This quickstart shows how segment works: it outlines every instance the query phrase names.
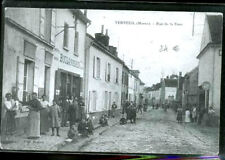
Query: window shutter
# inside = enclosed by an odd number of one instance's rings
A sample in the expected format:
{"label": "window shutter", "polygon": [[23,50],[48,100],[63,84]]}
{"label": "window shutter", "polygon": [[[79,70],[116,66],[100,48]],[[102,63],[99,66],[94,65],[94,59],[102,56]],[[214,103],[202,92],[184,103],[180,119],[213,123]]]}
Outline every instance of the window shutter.
{"label": "window shutter", "polygon": [[75,40],[74,45],[74,49],[75,55],[77,55],[78,57],[79,53],[78,55],[79,41],[79,32],[75,31],[75,38],[74,42]]}
{"label": "window shutter", "polygon": [[95,78],[95,55],[93,58],[93,78]]}
{"label": "window shutter", "polygon": [[45,20],[45,9],[40,9],[40,37],[43,38],[44,38],[45,26],[45,22],[44,24]]}
{"label": "window shutter", "polygon": [[52,14],[51,27],[51,44],[54,44],[55,42],[56,27],[56,10],[54,9],[52,9]]}

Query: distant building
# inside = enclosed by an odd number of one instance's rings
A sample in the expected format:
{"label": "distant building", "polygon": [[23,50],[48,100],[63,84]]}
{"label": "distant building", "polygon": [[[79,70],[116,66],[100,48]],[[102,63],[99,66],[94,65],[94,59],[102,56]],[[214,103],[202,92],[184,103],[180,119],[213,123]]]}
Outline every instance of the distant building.
{"label": "distant building", "polygon": [[197,105],[198,105],[198,98],[199,100],[198,93],[198,67],[195,67],[193,70],[185,74],[183,83],[183,87],[182,91],[183,89],[182,98],[182,107],[184,108],[188,106],[186,105],[192,105],[190,106]]}
{"label": "distant building", "polygon": [[[198,56],[197,57],[199,60],[198,84],[199,88],[199,103],[200,107],[206,107],[207,110],[209,106],[213,105],[215,109],[217,117],[218,115],[219,117],[220,109],[220,103],[221,81],[221,74],[222,52],[222,36],[223,20],[222,15],[207,15],[205,21],[205,23],[202,38],[201,46],[201,50]],[[209,84],[209,88],[206,92],[203,90],[203,86],[204,82]]]}
{"label": "distant building", "polygon": [[161,103],[165,103],[173,101],[176,99],[177,92],[178,80],[178,76],[176,75],[172,75],[169,77],[168,75],[166,78],[162,78],[161,81],[161,82],[160,99]]}

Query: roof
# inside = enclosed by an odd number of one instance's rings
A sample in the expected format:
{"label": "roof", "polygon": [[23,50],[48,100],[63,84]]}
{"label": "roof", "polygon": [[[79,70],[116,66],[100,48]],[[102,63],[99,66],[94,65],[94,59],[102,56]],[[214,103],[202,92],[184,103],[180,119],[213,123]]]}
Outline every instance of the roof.
{"label": "roof", "polygon": [[222,41],[222,32],[223,22],[222,15],[207,15],[207,18],[209,27],[210,33],[212,40],[213,43],[221,43]]}
{"label": "roof", "polygon": [[176,79],[164,79],[165,83],[165,87],[177,87],[178,85],[178,80]]}
{"label": "roof", "polygon": [[223,26],[223,22],[222,15],[207,15],[206,18],[209,26],[209,30],[211,37],[212,41],[207,44],[200,52],[197,57],[199,59],[205,52],[210,46],[219,45],[222,43],[222,36]]}
{"label": "roof", "polygon": [[106,54],[113,58],[113,59],[117,61],[123,65],[124,63],[124,61],[123,61],[118,57],[112,54],[109,49],[102,44],[100,43],[93,37],[89,34],[88,33],[85,35],[88,35],[86,36],[92,40],[92,44],[91,42],[92,46],[93,46],[102,51]]}

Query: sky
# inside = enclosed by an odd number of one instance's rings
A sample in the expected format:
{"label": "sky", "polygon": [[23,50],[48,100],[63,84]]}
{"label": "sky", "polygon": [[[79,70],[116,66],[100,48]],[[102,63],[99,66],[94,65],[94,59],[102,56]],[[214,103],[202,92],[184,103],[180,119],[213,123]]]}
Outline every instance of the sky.
{"label": "sky", "polygon": [[[190,12],[173,12],[139,11],[130,11],[108,10],[87,10],[87,17],[91,20],[91,24],[88,28],[87,32],[93,36],[96,33],[101,33],[101,26],[104,25],[104,34],[106,29],[108,29],[108,34],[110,38],[109,44],[113,46],[117,47],[118,55],[130,68],[140,70],[140,79],[148,86],[160,82],[160,78],[173,74],[178,74],[182,71],[182,75],[190,71],[198,65],[198,60],[196,57],[200,52],[201,39],[204,23],[206,13]],[[120,24],[121,21],[130,24]]]}

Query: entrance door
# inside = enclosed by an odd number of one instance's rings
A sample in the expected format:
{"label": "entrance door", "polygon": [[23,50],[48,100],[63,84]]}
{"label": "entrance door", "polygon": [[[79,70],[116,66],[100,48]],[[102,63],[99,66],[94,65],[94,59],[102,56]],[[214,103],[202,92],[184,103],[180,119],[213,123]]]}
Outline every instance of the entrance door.
{"label": "entrance door", "polygon": [[66,97],[66,93],[68,93],[66,91],[67,77],[66,73],[61,72],[61,81],[60,94],[61,97]]}

